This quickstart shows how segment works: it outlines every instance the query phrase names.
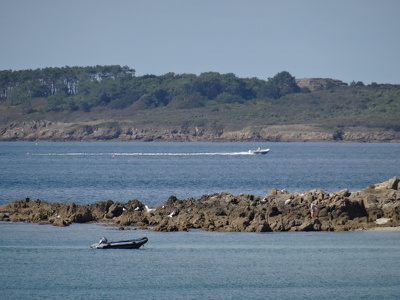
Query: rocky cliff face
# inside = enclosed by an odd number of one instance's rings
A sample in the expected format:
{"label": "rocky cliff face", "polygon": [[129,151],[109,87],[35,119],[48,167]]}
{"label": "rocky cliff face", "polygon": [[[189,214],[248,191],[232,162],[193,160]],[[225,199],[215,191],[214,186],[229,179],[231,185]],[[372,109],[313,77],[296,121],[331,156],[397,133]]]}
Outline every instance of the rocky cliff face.
{"label": "rocky cliff face", "polygon": [[[273,189],[264,197],[258,197],[251,195],[234,195],[227,193],[221,193],[210,195],[205,195],[196,200],[192,198],[181,200],[171,196],[164,205],[150,208],[137,200],[132,200],[126,203],[115,202],[110,200],[89,205],[79,205],[72,203],[49,203],[39,200],[21,199],[0,206],[0,219],[4,221],[19,221],[66,226],[72,223],[99,222],[107,222],[117,225],[122,229],[128,226],[132,226],[159,231],[183,231],[193,229],[200,229],[210,231],[232,231],[255,232],[282,231],[342,231],[364,229],[380,226],[400,226],[400,188],[399,179],[395,177],[385,182],[369,186],[361,191],[352,193],[346,190],[329,194],[319,190],[312,190],[303,194],[286,192]],[[317,205],[314,218],[310,216],[310,203]]]}
{"label": "rocky cliff face", "polygon": [[153,126],[143,127],[133,126],[128,123],[105,123],[99,122],[69,123],[45,121],[32,121],[19,123],[11,123],[0,129],[0,141],[224,141],[237,142],[244,141],[277,142],[303,142],[312,141],[327,142],[334,141],[357,142],[400,142],[400,132],[375,128],[367,128],[357,127],[342,129],[340,133],[314,125],[250,126],[237,131],[226,128],[217,129],[196,126],[178,127],[163,127]]}

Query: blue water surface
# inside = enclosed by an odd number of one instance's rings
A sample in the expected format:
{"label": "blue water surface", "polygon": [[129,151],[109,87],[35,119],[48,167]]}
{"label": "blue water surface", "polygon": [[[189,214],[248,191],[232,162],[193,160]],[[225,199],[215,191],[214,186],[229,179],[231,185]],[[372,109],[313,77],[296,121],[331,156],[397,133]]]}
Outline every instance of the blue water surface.
{"label": "blue water surface", "polygon": [[[11,299],[265,299],[398,299],[400,292],[400,232],[360,232],[222,233],[198,231],[162,233],[145,230],[121,230],[101,224],[76,224],[63,228],[46,225],[0,222],[0,298]],[[229,192],[235,194],[246,193],[262,196],[272,188],[285,189],[292,192],[321,189],[331,193],[345,188],[355,191],[399,175],[400,165],[400,144],[286,143],[153,143],[107,142],[92,143],[0,142],[0,204],[27,197],[53,202],[72,202],[88,204],[109,199],[124,202],[135,198],[149,205],[163,204],[171,194],[184,199],[210,193]],[[147,236],[149,240],[145,247],[137,250],[90,250],[89,245],[98,241],[103,236],[111,240],[122,240]],[[248,150],[260,147],[272,149],[267,155],[249,155]]]}
{"label": "blue water surface", "polygon": [[[8,299],[242,299],[397,299],[400,292],[400,233],[367,231],[361,232],[295,232],[273,233],[224,233],[197,231],[164,233],[145,230],[119,230],[99,224],[76,224],[63,228],[44,225],[0,222],[0,294]],[[110,240],[121,240],[146,236],[150,239],[144,247],[137,250],[117,249],[108,250],[90,249],[89,245],[98,241],[101,236],[105,236]]]}
{"label": "blue water surface", "polygon": [[[172,194],[182,200],[191,197],[198,198],[205,194],[228,192],[235,194],[243,193],[257,195],[265,195],[271,188],[286,189],[290,192],[302,192],[314,189],[321,189],[327,192],[333,192],[347,188],[355,192],[372,184],[385,181],[400,174],[400,143],[394,143],[245,143],[167,142],[159,143],[123,142],[0,142],[0,204],[27,197],[52,202],[71,202],[87,204],[111,199],[115,201],[126,202],[132,199],[137,199],[148,205],[164,204]],[[267,155],[250,155],[248,150],[260,147],[272,149]]]}

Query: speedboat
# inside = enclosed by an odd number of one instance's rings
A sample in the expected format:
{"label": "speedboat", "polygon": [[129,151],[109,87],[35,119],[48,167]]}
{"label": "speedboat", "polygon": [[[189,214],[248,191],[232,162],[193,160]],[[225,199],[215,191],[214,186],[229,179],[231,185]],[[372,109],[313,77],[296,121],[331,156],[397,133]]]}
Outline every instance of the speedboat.
{"label": "speedboat", "polygon": [[120,249],[137,249],[139,248],[146,243],[147,243],[148,239],[147,237],[142,237],[142,238],[123,241],[112,242],[108,242],[106,238],[102,237],[99,242],[94,244],[90,246],[91,248],[100,249],[107,249],[111,248]]}
{"label": "speedboat", "polygon": [[254,154],[265,154],[269,152],[271,150],[269,149],[263,149],[259,148],[256,150],[249,150],[249,153]]}

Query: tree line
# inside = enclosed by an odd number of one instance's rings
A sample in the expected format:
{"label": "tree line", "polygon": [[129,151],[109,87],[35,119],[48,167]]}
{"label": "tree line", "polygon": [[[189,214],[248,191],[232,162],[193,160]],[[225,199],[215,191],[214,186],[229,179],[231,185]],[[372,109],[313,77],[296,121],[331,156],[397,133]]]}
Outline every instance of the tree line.
{"label": "tree line", "polygon": [[0,99],[10,101],[12,105],[23,104],[33,98],[46,98],[46,104],[44,109],[48,111],[55,110],[79,110],[88,111],[95,106],[106,106],[113,109],[122,109],[134,104],[137,109],[146,109],[164,106],[175,108],[192,108],[223,103],[243,103],[249,100],[258,99],[278,99],[288,94],[297,93],[302,91],[296,83],[295,78],[287,71],[280,72],[273,77],[266,80],[255,78],[239,78],[232,73],[222,74],[215,72],[208,72],[198,75],[169,73],[160,76],[152,75],[135,76],[135,70],[126,66],[113,65],[109,66],[79,67],[44,68],[42,69],[13,71],[9,70],[0,71]]}

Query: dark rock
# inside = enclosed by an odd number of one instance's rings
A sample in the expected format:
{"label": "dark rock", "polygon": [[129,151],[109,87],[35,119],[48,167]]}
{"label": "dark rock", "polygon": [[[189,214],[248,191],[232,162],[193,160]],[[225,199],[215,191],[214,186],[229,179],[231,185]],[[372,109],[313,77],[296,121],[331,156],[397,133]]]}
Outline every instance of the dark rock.
{"label": "dark rock", "polygon": [[124,208],[122,204],[118,202],[115,203],[114,203],[108,208],[108,212],[106,216],[111,219],[112,218],[117,217],[121,215],[123,211],[123,207]]}
{"label": "dark rock", "polygon": [[[197,200],[190,198],[186,200],[180,200],[171,195],[165,204],[150,209],[137,200],[132,200],[124,204],[110,200],[105,202],[101,201],[90,205],[80,205],[73,203],[49,203],[38,199],[33,201],[28,198],[17,200],[0,206],[0,220],[31,222],[42,224],[51,224],[55,226],[67,226],[72,223],[99,222],[111,222],[122,228],[133,226],[140,228],[149,228],[156,231],[185,231],[198,228],[203,230],[222,231],[262,232],[275,231],[331,231],[363,229],[376,226],[375,221],[381,218],[390,220],[386,225],[395,226],[400,226],[400,204],[399,179],[395,177],[383,183],[372,185],[358,192],[351,193],[347,190],[329,194],[319,190],[312,190],[303,194],[291,194],[284,190],[273,189],[262,199],[253,195],[240,194],[218,193],[210,195],[204,195]],[[309,206],[312,200],[317,206],[315,218],[310,217]]]}

